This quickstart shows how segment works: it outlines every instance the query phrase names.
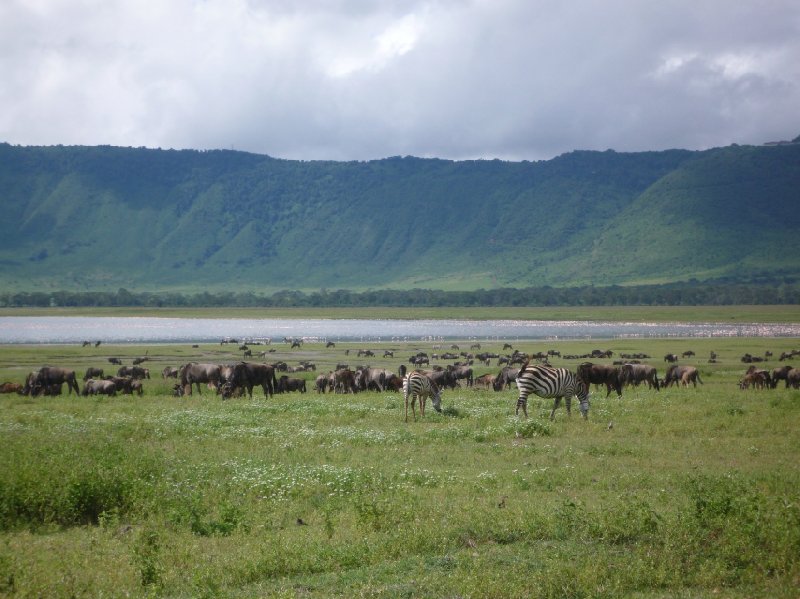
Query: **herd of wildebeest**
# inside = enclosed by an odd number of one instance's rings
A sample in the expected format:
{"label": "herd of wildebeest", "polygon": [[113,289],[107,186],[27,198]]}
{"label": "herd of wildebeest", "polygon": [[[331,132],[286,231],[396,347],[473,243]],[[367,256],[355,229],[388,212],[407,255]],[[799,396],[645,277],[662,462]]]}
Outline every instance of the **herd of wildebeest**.
{"label": "herd of wildebeest", "polygon": [[[643,362],[653,358],[645,354],[619,354],[617,360],[612,350],[596,350],[584,355],[562,355],[556,349],[530,355],[514,350],[510,343],[503,346],[504,355],[480,351],[480,344],[475,342],[467,353],[454,344],[444,353],[415,352],[406,361],[414,371],[424,373],[437,389],[453,389],[459,386],[497,390],[511,389],[522,365],[530,363],[546,364],[554,357],[582,361],[575,372],[587,389],[592,385],[605,386],[607,398],[613,391],[621,398],[624,387],[644,385],[657,390],[674,385],[693,386],[703,382],[696,366],[680,363],[695,358],[694,351],[665,355],[666,372],[660,377],[656,366]],[[294,372],[316,371],[316,365],[304,360],[294,367],[285,362],[261,363],[239,361],[229,364],[191,362],[175,367],[165,367],[160,375],[165,379],[176,379],[171,391],[177,396],[191,395],[195,388],[200,394],[204,385],[224,399],[245,395],[252,397],[254,387],[261,387],[265,397],[291,392],[306,392],[309,379],[290,376]],[[107,358],[109,364],[118,368],[111,375],[98,367],[89,367],[82,378],[83,390],[79,386],[77,373],[69,368],[44,366],[28,374],[23,383],[7,382],[0,384],[0,392],[36,396],[61,395],[65,383],[69,394],[94,395],[143,394],[145,380],[150,379],[150,370],[141,365],[149,359],[145,356],[133,360],[133,366],[124,366],[119,358]],[[318,393],[354,393],[370,391],[401,391],[409,366],[402,364],[396,373],[388,369],[339,363],[328,372],[319,374],[313,379],[313,389]],[[787,364],[770,369],[759,368],[757,364],[773,357],[770,351],[763,357],[746,354],[740,360],[749,365],[739,382],[739,388],[773,389],[783,380],[787,388],[800,388],[800,370]],[[473,364],[491,367],[493,359],[499,369],[498,373],[473,376]],[[781,353],[779,361],[784,362],[800,354],[799,350]],[[375,351],[358,349],[357,358],[376,357]],[[252,357],[252,350],[243,344],[244,357]],[[383,358],[394,358],[394,351],[383,350]],[[293,347],[302,347],[301,340],[289,340]],[[593,363],[597,359],[612,359],[610,364]],[[708,361],[714,363],[718,357],[711,351]],[[445,365],[431,365],[431,361],[452,363]],[[335,343],[327,342],[326,349],[335,348]],[[441,346],[434,345],[433,350],[440,350]],[[263,358],[270,352],[261,352]],[[351,350],[344,350],[348,357]]]}

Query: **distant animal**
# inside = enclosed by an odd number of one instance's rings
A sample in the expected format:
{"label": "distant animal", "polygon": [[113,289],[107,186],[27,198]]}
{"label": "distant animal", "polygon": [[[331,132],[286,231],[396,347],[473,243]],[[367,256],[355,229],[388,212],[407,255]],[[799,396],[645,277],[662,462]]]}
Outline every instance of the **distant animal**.
{"label": "distant animal", "polygon": [[45,366],[40,369],[36,375],[33,382],[33,386],[43,387],[45,390],[52,389],[52,386],[57,385],[60,387],[63,383],[67,383],[69,395],[74,390],[77,396],[80,392],[74,370],[58,367],[51,367]]}
{"label": "distant animal", "polygon": [[605,385],[608,397],[612,390],[616,391],[618,397],[622,397],[622,387],[619,368],[612,366],[598,364],[594,364],[590,362],[585,362],[580,364],[577,370],[577,374],[587,386],[590,384]]}
{"label": "distant animal", "polygon": [[17,393],[21,393],[23,389],[23,385],[18,383],[8,382],[3,382],[0,386],[0,394],[11,393],[15,392]]}
{"label": "distant animal", "polygon": [[196,386],[198,393],[202,393],[201,388],[201,382],[218,389],[220,380],[220,366],[213,364],[206,364],[191,362],[182,366],[179,370],[179,379],[184,391],[185,395],[192,395],[192,385]]}
{"label": "distant animal", "polygon": [[493,388],[494,381],[496,376],[489,373],[474,378],[473,385],[474,388],[482,388],[489,389]]}
{"label": "distant animal", "polygon": [[122,377],[130,377],[136,379],[150,379],[150,374],[149,369],[138,366],[121,366],[117,372],[117,376]]}
{"label": "distant animal", "polygon": [[103,377],[104,370],[100,368],[88,367],[82,381],[86,381],[92,378],[99,378]]}
{"label": "distant animal", "polygon": [[393,358],[394,356],[394,351],[389,350],[385,350],[383,356],[384,358],[391,357]]}
{"label": "distant animal", "polygon": [[663,386],[668,387],[674,384],[681,384],[686,387],[691,382],[696,388],[697,382],[703,383],[699,375],[697,368],[693,366],[683,365],[674,365],[669,367],[664,377]]}
{"label": "distant animal", "polygon": [[569,415],[571,411],[571,401],[573,396],[577,396],[580,403],[580,410],[584,419],[588,418],[589,400],[588,388],[576,374],[565,368],[556,368],[544,365],[531,365],[524,363],[516,379],[519,394],[515,414],[519,413],[521,407],[527,419],[527,399],[531,392],[543,398],[554,398],[554,402],[550,417],[553,421],[556,410],[560,404],[562,398],[566,399],[566,408]]}
{"label": "distant animal", "polygon": [[316,377],[315,382],[315,388],[318,393],[325,393],[329,383],[330,379],[330,373],[328,374],[321,374]]}
{"label": "distant animal", "polygon": [[659,390],[660,386],[657,376],[657,371],[655,367],[644,364],[639,364],[625,363],[620,368],[620,380],[623,385],[632,385],[637,386],[644,382],[648,383],[648,388]]}
{"label": "distant animal", "polygon": [[163,369],[162,374],[162,378],[166,379],[169,378],[178,378],[178,368],[168,366]]}
{"label": "distant animal", "polygon": [[328,348],[335,348],[335,343],[331,341],[328,341],[325,347]]}
{"label": "distant animal", "polygon": [[667,354],[663,357],[665,362],[673,363],[678,361],[678,356],[675,354]]}
{"label": "distant animal", "polygon": [[513,349],[512,345],[508,343],[505,343],[502,349],[505,350],[509,350]]}
{"label": "distant animal", "polygon": [[691,350],[686,350],[688,351],[684,351],[681,355],[684,359],[685,358],[691,357],[695,355],[695,352]]}
{"label": "distant animal", "polygon": [[300,339],[294,339],[291,344],[291,348],[301,348],[302,346],[302,340]]}
{"label": "distant animal", "polygon": [[117,365],[122,365],[122,361],[118,358],[114,357],[107,358],[107,359],[109,363]]}
{"label": "distant animal", "polygon": [[244,362],[240,362],[232,367],[232,372],[229,379],[230,383],[235,387],[241,387],[247,391],[251,400],[254,386],[261,386],[264,393],[267,398],[278,392],[278,382],[276,378],[274,366],[266,364],[259,364]]}
{"label": "distant animal", "polygon": [[420,372],[412,371],[405,375],[403,382],[403,391],[405,406],[405,421],[408,422],[408,409],[410,400],[414,420],[416,421],[416,403],[419,399],[420,411],[421,418],[425,416],[425,409],[428,396],[432,399],[433,407],[437,412],[441,412],[441,395],[438,386],[425,374]]}
{"label": "distant animal", "polygon": [[306,383],[305,379],[295,378],[291,378],[286,375],[279,377],[276,391],[279,393],[285,393],[294,391],[298,391],[302,393],[306,393]]}
{"label": "distant animal", "polygon": [[82,394],[83,396],[102,394],[102,395],[115,396],[117,392],[116,384],[112,380],[94,379],[86,380]]}

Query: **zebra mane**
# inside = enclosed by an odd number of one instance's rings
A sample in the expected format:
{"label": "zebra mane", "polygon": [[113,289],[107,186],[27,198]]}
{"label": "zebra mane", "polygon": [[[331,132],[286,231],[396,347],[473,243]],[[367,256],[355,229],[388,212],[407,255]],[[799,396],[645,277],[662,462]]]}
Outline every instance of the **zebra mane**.
{"label": "zebra mane", "polygon": [[519,373],[520,372],[521,373],[525,371],[530,362],[530,358],[529,358],[521,365]]}

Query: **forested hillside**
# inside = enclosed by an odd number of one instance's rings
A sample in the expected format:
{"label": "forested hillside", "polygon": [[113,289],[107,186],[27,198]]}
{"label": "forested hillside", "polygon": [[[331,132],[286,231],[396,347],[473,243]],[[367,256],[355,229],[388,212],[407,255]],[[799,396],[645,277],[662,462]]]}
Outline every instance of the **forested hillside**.
{"label": "forested hillside", "polygon": [[182,151],[105,147],[19,147],[2,144],[0,148],[0,204],[3,208],[4,235],[0,238],[0,284],[7,290],[106,290],[255,291],[390,288],[470,289],[507,287],[633,284],[723,277],[738,279],[794,277],[800,273],[797,208],[800,197],[800,144],[771,147],[734,146],[699,152],[679,150],[646,153],[574,152],[544,162],[454,161],[400,157],[364,162],[315,162],[289,161],[235,151]]}

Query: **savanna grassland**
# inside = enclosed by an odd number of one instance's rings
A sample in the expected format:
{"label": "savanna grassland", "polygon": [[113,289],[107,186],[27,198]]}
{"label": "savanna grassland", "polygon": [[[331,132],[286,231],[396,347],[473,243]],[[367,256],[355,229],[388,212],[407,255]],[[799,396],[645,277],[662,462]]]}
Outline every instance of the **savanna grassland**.
{"label": "savanna grassland", "polygon": [[[242,358],[235,346],[0,346],[0,379],[21,382],[27,372],[46,364],[74,367],[81,377],[88,365],[111,369],[105,358],[117,355],[126,364],[147,352],[152,375],[142,396],[29,398],[13,394],[0,396],[0,595],[14,597],[120,596],[259,597],[798,597],[800,574],[800,390],[740,390],[737,384],[745,369],[739,356],[774,354],[764,367],[778,366],[780,352],[800,348],[800,339],[631,339],[518,344],[518,350],[580,354],[595,348],[647,353],[663,375],[663,354],[693,350],[704,383],[696,388],[626,388],[621,399],[593,389],[588,421],[561,409],[550,422],[551,401],[530,398],[528,421],[514,417],[515,391],[444,390],[442,414],[429,408],[424,419],[404,423],[402,394],[371,392],[347,395],[300,393],[221,400],[210,391],[181,398],[170,396],[173,382],[160,379],[161,368],[193,360],[226,363]],[[297,351],[280,344],[268,360],[315,361],[318,372],[295,374],[310,379],[341,361],[356,366],[355,349],[396,350],[394,359],[370,359],[371,365],[396,369],[418,350],[432,351],[429,343],[339,344],[333,349],[307,344]],[[552,363],[575,368],[579,361],[555,358]],[[483,344],[483,350],[500,352],[501,346]],[[499,370],[476,366],[476,375]],[[718,363],[707,363],[711,350],[718,354]]]}

